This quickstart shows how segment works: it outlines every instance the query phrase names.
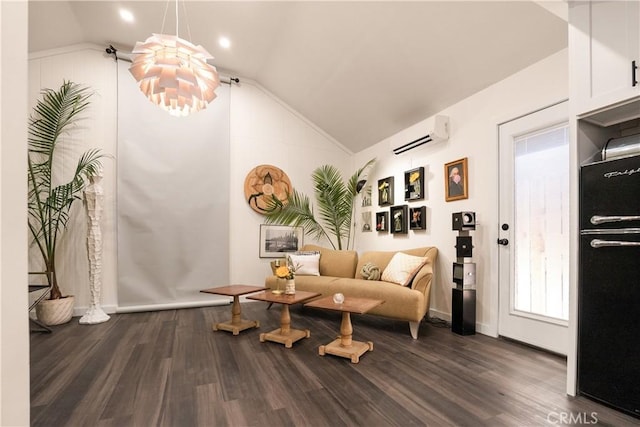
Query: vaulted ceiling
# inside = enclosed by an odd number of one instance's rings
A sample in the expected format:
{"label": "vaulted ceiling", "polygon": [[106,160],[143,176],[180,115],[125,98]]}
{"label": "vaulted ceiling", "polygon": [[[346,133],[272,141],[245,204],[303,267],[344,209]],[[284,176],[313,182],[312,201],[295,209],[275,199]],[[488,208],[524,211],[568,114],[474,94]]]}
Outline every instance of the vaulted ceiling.
{"label": "vaulted ceiling", "polygon": [[[567,43],[567,24],[542,3],[527,1],[439,1],[411,2],[387,1],[272,2],[221,1],[179,1],[179,35],[205,47],[216,58],[210,62],[225,74],[254,80],[355,153],[371,145],[566,47]],[[129,51],[136,42],[144,40],[153,33],[175,34],[175,1],[29,1],[29,51],[34,52],[79,43],[111,44],[123,51]],[[127,24],[118,15],[122,7],[134,15],[135,21]],[[220,36],[227,36],[232,42],[230,49],[221,48],[217,41]]]}

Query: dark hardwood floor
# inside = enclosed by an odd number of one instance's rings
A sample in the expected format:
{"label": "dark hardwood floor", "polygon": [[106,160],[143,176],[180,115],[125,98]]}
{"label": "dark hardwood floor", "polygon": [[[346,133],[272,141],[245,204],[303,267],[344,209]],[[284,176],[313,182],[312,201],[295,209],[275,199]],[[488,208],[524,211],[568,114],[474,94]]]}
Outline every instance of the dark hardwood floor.
{"label": "dark hardwood floor", "polygon": [[562,420],[578,423],[618,426],[640,425],[639,421],[582,397],[572,398],[565,394],[565,359],[512,342],[480,335],[460,336],[426,321],[421,325],[419,341],[411,340],[407,323],[366,316],[353,316],[354,340],[374,342],[374,350],[363,355],[358,365],[334,356],[318,356],[318,346],[336,338],[341,315],[295,306],[291,309],[292,327],[311,329],[311,337],[295,343],[290,350],[279,344],[259,342],[259,334],[279,327],[280,309],[277,305],[266,311],[266,303],[243,303],[243,318],[260,321],[262,327],[241,332],[239,336],[210,330],[212,323],[230,319],[230,306],[113,315],[110,321],[97,325],[79,325],[76,320],[54,328],[53,334],[31,334],[31,426],[282,426],[293,425],[336,426],[344,425],[393,426],[423,425],[498,426],[562,425]]}

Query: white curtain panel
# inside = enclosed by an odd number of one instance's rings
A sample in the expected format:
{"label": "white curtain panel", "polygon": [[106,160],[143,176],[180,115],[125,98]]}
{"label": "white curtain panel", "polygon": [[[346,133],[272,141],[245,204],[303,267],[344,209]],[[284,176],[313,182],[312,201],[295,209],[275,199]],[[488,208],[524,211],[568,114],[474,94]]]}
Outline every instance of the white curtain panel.
{"label": "white curtain panel", "polygon": [[129,62],[119,61],[118,76],[117,224],[118,244],[118,311],[128,311],[188,307],[208,304],[215,300],[214,295],[200,294],[199,290],[228,284],[229,272],[229,122],[230,86],[223,84],[216,90],[217,98],[205,109],[186,117],[174,117],[145,98],[128,70]]}

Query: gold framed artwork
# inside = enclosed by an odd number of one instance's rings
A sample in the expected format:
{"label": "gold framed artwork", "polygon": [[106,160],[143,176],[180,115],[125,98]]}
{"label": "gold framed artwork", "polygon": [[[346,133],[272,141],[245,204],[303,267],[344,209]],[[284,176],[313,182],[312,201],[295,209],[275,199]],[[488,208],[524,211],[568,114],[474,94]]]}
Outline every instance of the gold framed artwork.
{"label": "gold framed artwork", "polygon": [[445,192],[445,199],[447,202],[459,200],[468,198],[468,160],[467,157],[444,164]]}

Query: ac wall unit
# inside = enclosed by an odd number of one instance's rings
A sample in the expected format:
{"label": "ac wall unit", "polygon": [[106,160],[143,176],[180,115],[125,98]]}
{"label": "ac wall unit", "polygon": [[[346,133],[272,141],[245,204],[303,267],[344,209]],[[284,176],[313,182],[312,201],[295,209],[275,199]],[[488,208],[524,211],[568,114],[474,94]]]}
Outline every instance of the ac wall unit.
{"label": "ac wall unit", "polygon": [[439,142],[448,140],[449,136],[449,116],[435,116],[433,130],[426,135],[408,143],[403,144],[394,148],[393,149],[394,154],[398,155],[423,145],[429,142]]}

